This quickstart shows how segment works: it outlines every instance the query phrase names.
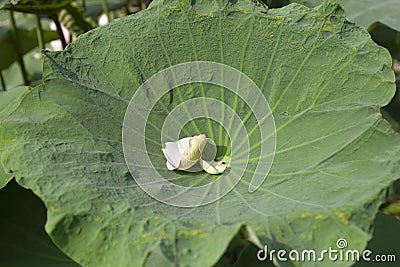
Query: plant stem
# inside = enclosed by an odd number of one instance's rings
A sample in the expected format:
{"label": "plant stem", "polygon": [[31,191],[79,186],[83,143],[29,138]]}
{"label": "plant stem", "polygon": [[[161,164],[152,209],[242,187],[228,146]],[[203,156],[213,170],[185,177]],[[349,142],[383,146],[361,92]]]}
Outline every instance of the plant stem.
{"label": "plant stem", "polygon": [[29,82],[23,59],[23,57],[20,46],[20,42],[17,30],[16,23],[14,17],[13,11],[11,10],[8,11],[9,18],[11,25],[11,31],[13,38],[13,39],[18,61],[25,85],[29,85]]}
{"label": "plant stem", "polygon": [[5,81],[1,70],[0,72],[0,77],[3,91],[6,91],[6,86]]}
{"label": "plant stem", "polygon": [[57,15],[54,15],[52,18],[56,26],[58,35],[62,44],[63,49],[65,49],[67,45],[65,37],[60,23],[58,19]]}
{"label": "plant stem", "polygon": [[84,11],[86,11],[86,1],[84,0],[82,0],[82,4],[81,5]]}
{"label": "plant stem", "polygon": [[44,42],[43,30],[42,28],[40,15],[38,13],[36,16],[36,28],[38,43],[39,49],[41,50],[45,49]]}
{"label": "plant stem", "polygon": [[106,14],[107,18],[108,18],[108,22],[111,22],[111,20],[109,12],[109,8],[106,0],[102,0],[102,5],[103,13]]}

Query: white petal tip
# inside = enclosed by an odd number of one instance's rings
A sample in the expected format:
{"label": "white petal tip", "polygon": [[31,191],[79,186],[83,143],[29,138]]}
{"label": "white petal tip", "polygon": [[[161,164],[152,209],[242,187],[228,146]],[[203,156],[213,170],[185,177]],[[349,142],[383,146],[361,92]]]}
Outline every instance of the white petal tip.
{"label": "white petal tip", "polygon": [[175,167],[167,161],[166,164],[166,165],[169,171],[170,170],[174,170],[177,168]]}

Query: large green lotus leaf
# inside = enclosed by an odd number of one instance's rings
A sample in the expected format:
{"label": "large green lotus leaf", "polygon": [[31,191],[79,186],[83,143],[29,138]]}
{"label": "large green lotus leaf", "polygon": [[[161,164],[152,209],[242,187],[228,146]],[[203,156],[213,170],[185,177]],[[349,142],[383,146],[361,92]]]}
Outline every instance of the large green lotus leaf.
{"label": "large green lotus leaf", "polygon": [[[386,50],[374,44],[365,30],[347,21],[340,7],[330,0],[315,10],[296,4],[268,11],[252,2],[155,1],[147,10],[86,33],[62,52],[45,52],[44,84],[32,90],[19,104],[18,109],[1,121],[0,135],[6,147],[1,156],[5,168],[12,167],[19,183],[33,190],[44,202],[48,210],[47,232],[62,250],[83,266],[140,266],[144,265],[183,266],[210,266],[216,263],[243,225],[251,229],[249,238],[258,245],[267,244],[270,249],[334,249],[339,238],[348,239],[348,248],[362,250],[370,237],[371,225],[389,184],[399,177],[399,157],[400,139],[381,119],[379,108],[388,103],[394,93],[394,76],[390,68],[391,59]],[[194,60],[221,62],[242,71],[257,84],[268,101],[274,115],[276,128],[276,153],[272,168],[265,182],[253,193],[248,193],[249,183],[260,155],[260,131],[248,106],[234,94],[213,85],[199,84],[182,86],[165,95],[154,108],[146,127],[146,145],[153,164],[159,172],[178,184],[197,185],[219,177],[205,174],[167,171],[161,149],[160,128],[168,112],[180,103],[202,95],[222,100],[244,120],[250,136],[251,160],[242,179],[231,192],[212,204],[194,208],[178,208],[156,201],[139,188],[133,178],[139,175],[152,175],[151,171],[130,174],[122,152],[122,128],[125,111],[132,96],[143,82],[157,72],[173,65]],[[205,119],[196,119],[184,126],[183,137],[204,132],[213,137],[219,149],[229,151],[224,130],[217,124]],[[300,263],[304,266],[348,266],[352,263],[327,261]],[[300,262],[285,262],[291,266]]]}
{"label": "large green lotus leaf", "polygon": [[24,266],[35,267],[52,267],[56,266],[65,267],[80,267],[74,262],[61,252],[52,242],[44,230],[44,226],[46,219],[46,210],[40,199],[31,192],[21,187],[13,179],[6,187],[0,190],[0,207],[1,211],[0,218],[0,226],[2,230],[0,237],[0,262],[1,266],[14,267],[20,267]]}
{"label": "large green lotus leaf", "polygon": [[[400,20],[398,14],[399,9],[400,11],[400,1],[396,0],[383,0],[379,1],[371,0],[336,0],[342,6],[346,13],[348,19],[363,26],[367,28],[371,26],[374,22],[380,22],[400,32]],[[300,3],[305,5],[311,7],[317,6],[323,2],[323,0],[290,0],[290,2],[295,3]]]}
{"label": "large green lotus leaf", "polygon": [[[21,101],[22,98],[30,89],[24,86],[20,86],[9,91],[0,91],[0,120],[7,117],[11,113],[16,109]],[[13,172],[12,168],[5,170],[2,163],[1,159],[1,155],[3,151],[4,142],[0,138],[0,189],[5,186],[12,177],[13,177],[12,172]]]}

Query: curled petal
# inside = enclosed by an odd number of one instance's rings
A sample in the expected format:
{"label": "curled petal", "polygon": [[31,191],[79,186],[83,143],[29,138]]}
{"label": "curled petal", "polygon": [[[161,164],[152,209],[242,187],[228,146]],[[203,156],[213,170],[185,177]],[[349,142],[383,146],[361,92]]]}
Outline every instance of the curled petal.
{"label": "curled petal", "polygon": [[226,170],[227,166],[224,161],[214,161],[208,162],[201,159],[199,160],[200,164],[205,171],[210,174],[218,174],[222,173]]}

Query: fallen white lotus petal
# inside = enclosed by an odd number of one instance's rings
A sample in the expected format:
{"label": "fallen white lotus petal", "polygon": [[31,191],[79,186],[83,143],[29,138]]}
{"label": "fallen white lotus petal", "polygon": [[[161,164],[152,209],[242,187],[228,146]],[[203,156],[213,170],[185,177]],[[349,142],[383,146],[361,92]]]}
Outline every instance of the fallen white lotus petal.
{"label": "fallen white lotus petal", "polygon": [[172,170],[176,169],[179,170],[186,170],[190,168],[196,164],[199,160],[201,156],[201,142],[207,138],[206,134],[202,134],[193,137],[189,137],[181,139],[176,142],[167,142],[164,149],[162,149],[163,153],[167,160],[167,169]]}
{"label": "fallen white lotus petal", "polygon": [[208,162],[201,159],[199,160],[200,164],[205,171],[210,174],[218,174],[222,173],[226,170],[227,166],[225,162],[223,161],[216,161]]}
{"label": "fallen white lotus petal", "polygon": [[[206,161],[201,158],[204,147],[205,149],[207,136],[206,134],[201,134],[196,136],[184,138],[179,140],[175,142],[169,142],[165,143],[165,148],[162,149],[163,153],[167,160],[166,166],[170,170],[176,170],[197,171],[201,170],[200,167],[208,173],[211,174],[219,174],[224,172],[227,167],[224,161]],[[192,168],[196,165],[198,169]],[[197,166],[196,163],[200,163]]]}

